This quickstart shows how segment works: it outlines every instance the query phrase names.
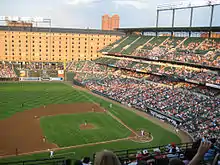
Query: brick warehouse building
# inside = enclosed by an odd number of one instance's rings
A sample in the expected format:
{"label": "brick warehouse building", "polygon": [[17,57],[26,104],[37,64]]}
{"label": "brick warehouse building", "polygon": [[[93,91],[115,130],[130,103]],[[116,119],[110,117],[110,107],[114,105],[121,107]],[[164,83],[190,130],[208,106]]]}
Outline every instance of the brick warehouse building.
{"label": "brick warehouse building", "polygon": [[88,29],[81,29],[59,28],[51,28],[16,26],[9,26],[9,23],[8,26],[0,26],[0,60],[3,61],[29,62],[57,62],[85,60],[92,60],[96,58],[102,56],[97,51],[121,38],[125,34],[120,32],[114,31],[108,31]]}

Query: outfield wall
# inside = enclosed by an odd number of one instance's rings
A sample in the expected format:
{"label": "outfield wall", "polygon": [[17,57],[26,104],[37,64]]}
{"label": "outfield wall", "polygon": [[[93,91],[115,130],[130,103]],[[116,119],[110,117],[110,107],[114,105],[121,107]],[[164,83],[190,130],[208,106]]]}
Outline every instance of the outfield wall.
{"label": "outfield wall", "polygon": [[60,77],[50,77],[46,78],[36,77],[21,77],[20,76],[19,81],[36,81],[34,82],[43,81],[64,81],[64,78]]}

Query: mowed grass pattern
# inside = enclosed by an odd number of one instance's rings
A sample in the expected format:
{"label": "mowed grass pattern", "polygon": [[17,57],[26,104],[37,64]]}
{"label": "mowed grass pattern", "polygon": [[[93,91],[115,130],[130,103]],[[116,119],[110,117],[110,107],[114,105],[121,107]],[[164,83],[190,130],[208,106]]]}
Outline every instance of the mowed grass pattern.
{"label": "mowed grass pattern", "polygon": [[[132,133],[117,121],[110,116],[104,113],[89,113],[75,114],[44,117],[41,118],[40,121],[44,133],[49,140],[51,142],[56,144],[60,147],[63,147],[83,144],[106,141],[128,137]],[[93,129],[88,129],[82,130],[80,129],[80,125],[85,123],[85,119],[88,123],[88,124],[92,124],[96,127]]]}
{"label": "mowed grass pattern", "polygon": [[[1,107],[0,112],[0,119],[6,118],[11,116],[16,113],[19,112],[30,109],[39,107],[44,105],[53,104],[62,104],[66,103],[83,102],[89,102],[89,100],[83,96],[82,96],[80,92],[76,90],[74,90],[69,86],[65,85],[61,83],[32,83],[26,82],[28,83],[0,83],[0,103]],[[20,105],[23,104],[23,107]]]}
{"label": "mowed grass pattern", "polygon": [[[114,103],[112,108],[109,108],[109,102],[93,95],[87,92],[72,88],[72,86],[61,83],[24,83],[0,83],[0,119],[6,118],[18,112],[26,110],[33,108],[39,107],[46,104],[61,104],[79,102],[94,102],[98,103],[103,107],[119,118],[127,125],[131,128],[135,130],[139,128],[144,128],[152,133],[154,140],[148,143],[138,143],[128,140],[123,141],[84,147],[62,150],[55,153],[59,154],[60,153],[75,152],[75,158],[80,158],[83,156],[92,156],[94,152],[99,151],[103,149],[118,150],[130,149],[135,148],[144,148],[153,146],[164,145],[172,142],[179,143],[181,142],[178,136],[167,130],[155,124],[143,117],[138,115],[131,111],[129,111],[122,107]],[[1,159],[0,162],[3,162],[11,160],[37,159],[44,157],[48,158],[48,153],[43,153],[41,154],[36,154],[28,156],[19,156],[7,159]],[[65,138],[61,133],[59,139]],[[21,103],[24,103],[24,107],[21,107]],[[49,138],[53,141],[55,139]],[[62,130],[57,130],[58,132]],[[49,132],[44,133],[48,134]]]}

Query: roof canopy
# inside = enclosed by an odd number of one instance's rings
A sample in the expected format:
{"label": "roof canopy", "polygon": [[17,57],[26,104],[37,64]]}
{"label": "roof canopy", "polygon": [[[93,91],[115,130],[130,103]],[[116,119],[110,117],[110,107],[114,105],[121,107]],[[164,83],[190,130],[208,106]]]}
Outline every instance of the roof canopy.
{"label": "roof canopy", "polygon": [[148,27],[144,28],[146,27],[140,28],[119,28],[116,30],[127,33],[138,32],[211,32],[209,31],[214,32],[220,32],[220,26],[215,26],[213,27],[183,27],[157,27],[159,28],[153,27]]}

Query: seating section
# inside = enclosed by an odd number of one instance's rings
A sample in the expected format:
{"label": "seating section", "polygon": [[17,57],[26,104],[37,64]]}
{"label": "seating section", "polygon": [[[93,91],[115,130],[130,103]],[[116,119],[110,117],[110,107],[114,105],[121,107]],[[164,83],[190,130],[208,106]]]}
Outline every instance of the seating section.
{"label": "seating section", "polygon": [[135,35],[132,35],[130,36],[122,42],[116,47],[110,50],[111,53],[117,53],[121,52],[124,47],[130,44],[136,40],[139,36]]}
{"label": "seating section", "polygon": [[144,37],[140,37],[137,41],[132,44],[126,49],[125,49],[120,53],[128,55],[133,53],[138,47],[144,45],[147,41],[151,39],[153,37],[146,36],[142,36]]}
{"label": "seating section", "polygon": [[125,37],[121,37],[123,38],[119,39],[113,43],[109,45],[98,52],[107,52],[111,49],[112,49],[113,46],[120,43],[120,42],[124,40]]}
{"label": "seating section", "polygon": [[180,47],[178,50],[179,51],[191,51],[197,48],[204,40],[204,38],[195,37],[191,37],[186,40],[185,41]]}
{"label": "seating section", "polygon": [[104,57],[97,59],[95,62],[103,64],[117,67],[121,68],[125,68],[131,70],[135,70],[147,73],[151,73],[163,75],[174,76],[184,79],[188,79],[203,83],[205,82],[215,84],[220,84],[220,77],[217,72],[195,68],[182,65],[174,65],[166,63],[151,62],[145,61],[147,62],[140,62],[127,58],[113,58]]}
{"label": "seating section", "polygon": [[[196,85],[190,86],[186,83],[182,85],[178,81],[163,77],[164,78],[160,79],[161,76],[157,77],[144,73],[140,74],[129,71],[114,70],[109,73],[107,69],[98,75],[97,77],[95,72],[93,78],[83,75],[80,82],[88,88],[88,89],[98,91],[112,99],[116,100],[121,103],[130,106],[143,110],[150,109],[149,113],[155,117],[160,118],[159,112],[164,115],[182,121],[182,125],[180,127],[190,133],[195,138],[202,137],[205,135],[212,135],[219,137],[220,133],[219,128],[212,124],[220,122],[220,119],[218,119],[220,106],[220,98],[214,96],[220,92],[220,90],[214,90]],[[192,68],[180,67],[172,67],[165,64],[141,63],[135,62],[136,64],[132,67],[159,73],[170,72],[180,77],[181,74],[187,77],[194,75],[195,79],[199,77],[203,79],[207,75],[210,79],[211,73],[201,73],[197,70],[192,71]],[[115,63],[118,67],[127,67],[131,63],[130,59],[123,59],[126,61],[122,63],[122,59],[117,59]],[[205,91],[212,95],[204,95]],[[197,94],[200,89],[203,94]],[[166,121],[166,118],[162,119]]]}
{"label": "seating section", "polygon": [[165,42],[164,41],[160,47],[163,48],[165,48],[169,50],[170,49],[174,48],[180,44],[184,39],[183,37],[171,37],[173,38],[168,38]]}
{"label": "seating section", "polygon": [[143,49],[150,50],[154,49],[153,48],[158,46],[165,41],[168,37],[164,36],[159,36],[161,37],[155,37],[143,47]]}
{"label": "seating section", "polygon": [[210,51],[215,51],[220,50],[220,39],[205,39],[204,43],[203,41],[199,48],[195,50],[195,53],[198,54],[205,54],[209,52]]}
{"label": "seating section", "polygon": [[13,78],[17,77],[17,76],[13,68],[12,64],[0,64],[0,78]]}
{"label": "seating section", "polygon": [[215,67],[220,69],[220,39],[216,38],[206,39],[208,38],[192,37],[188,38],[180,37],[173,37],[161,36],[157,37],[147,36],[133,36],[131,35],[124,41],[116,47],[111,50],[110,53],[118,53],[126,55],[137,56],[143,57],[148,59],[159,60],[163,60],[181,62],[186,62],[190,64],[194,64],[198,65]]}

